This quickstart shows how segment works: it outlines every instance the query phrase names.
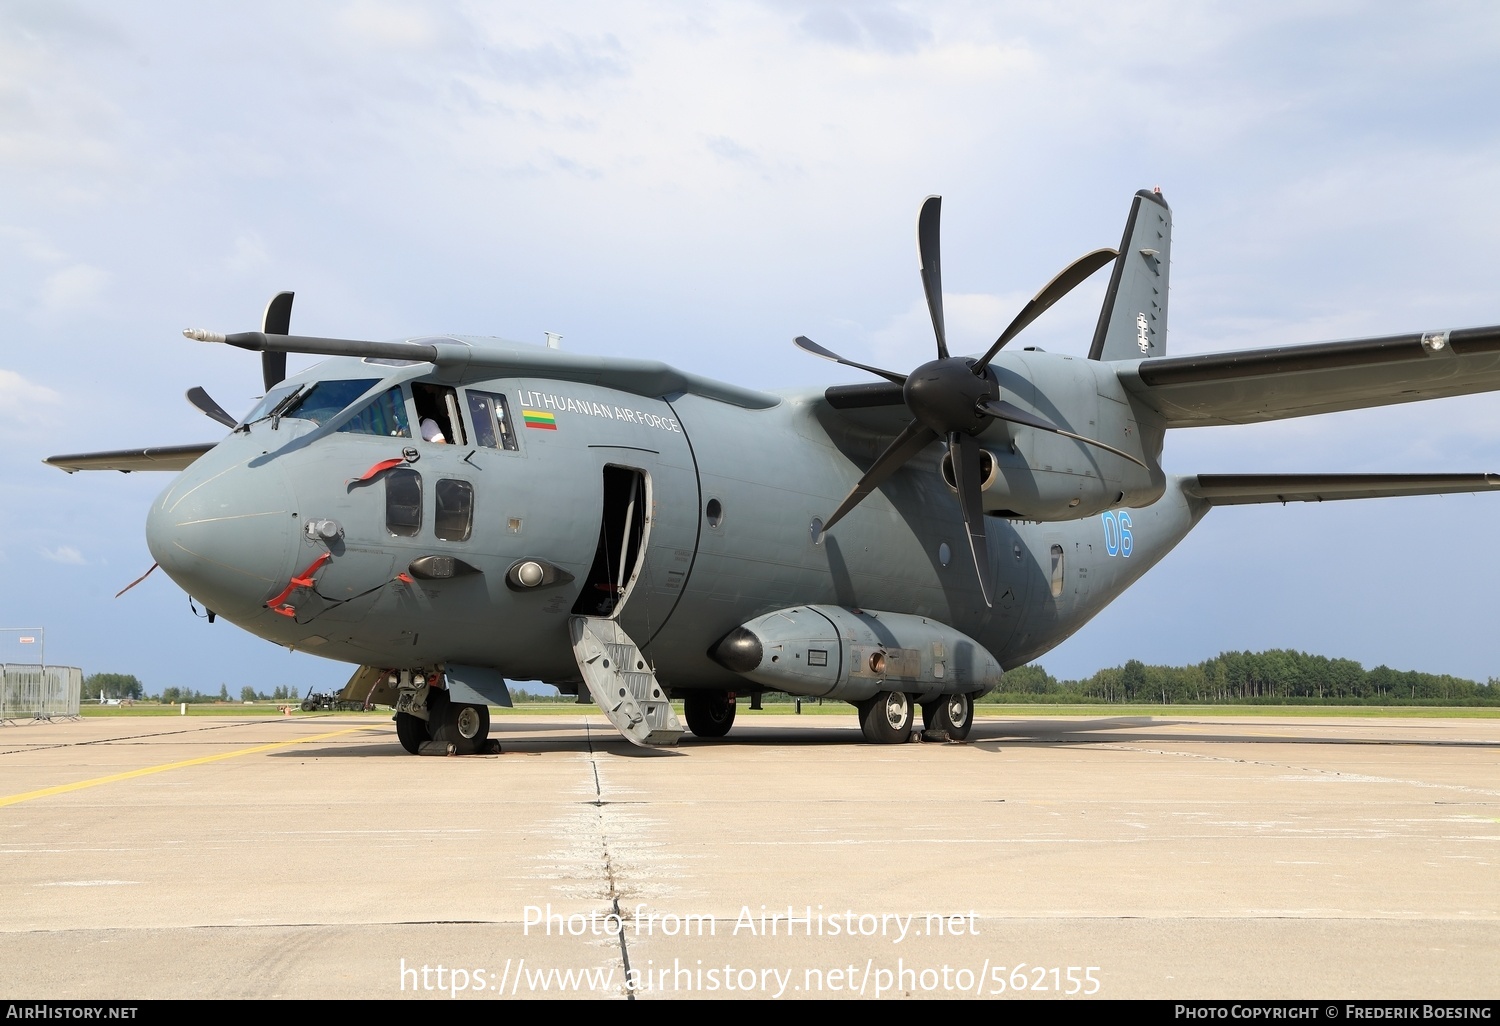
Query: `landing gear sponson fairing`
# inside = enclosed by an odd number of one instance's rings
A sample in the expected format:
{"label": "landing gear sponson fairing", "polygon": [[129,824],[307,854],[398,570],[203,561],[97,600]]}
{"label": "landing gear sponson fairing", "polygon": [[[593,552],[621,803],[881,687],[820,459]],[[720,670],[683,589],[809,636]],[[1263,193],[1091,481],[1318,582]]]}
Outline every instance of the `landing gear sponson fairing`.
{"label": "landing gear sponson fairing", "polygon": [[[215,444],[52,457],[61,469],[181,470],[150,509],[146,536],[155,559],[182,588],[220,616],[275,644],[359,665],[344,696],[395,706],[397,735],[408,750],[479,751],[487,742],[490,705],[510,705],[506,679],[536,680],[590,695],[637,745],[673,745],[683,732],[668,699],[682,698],[688,727],[699,737],[721,737],[733,726],[736,695],[768,690],[852,702],[870,742],[908,740],[918,706],[927,728],[961,740],[971,729],[974,698],[1072,634],[1173,548],[1212,506],[1495,490],[1496,475],[1164,475],[1159,462],[1168,428],[1255,422],[1500,388],[1500,326],[1187,357],[1165,356],[1171,212],[1158,192],[1136,194],[1119,250],[1090,252],[1049,282],[980,359],[950,356],[944,328],[936,196],[924,203],[917,228],[923,281],[937,341],[936,358],[907,375],[856,363],[799,336],[800,348],[883,379],[811,392],[765,393],[684,373],[662,364],[454,336],[381,343],[290,335],[290,293],[273,299],[260,332],[187,335],[262,352],[267,395],[239,422],[198,388],[188,398],[231,431]],[[1105,265],[1113,272],[1087,357],[1006,345],[1063,294]],[[333,357],[284,381],[287,352]]]}

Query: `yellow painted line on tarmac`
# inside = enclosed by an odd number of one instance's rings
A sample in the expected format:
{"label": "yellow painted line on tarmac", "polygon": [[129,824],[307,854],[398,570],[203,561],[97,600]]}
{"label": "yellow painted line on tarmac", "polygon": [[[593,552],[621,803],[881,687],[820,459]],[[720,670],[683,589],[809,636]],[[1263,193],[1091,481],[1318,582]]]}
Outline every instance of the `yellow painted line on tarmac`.
{"label": "yellow painted line on tarmac", "polygon": [[357,727],[285,741],[255,746],[248,748],[143,768],[77,782],[40,789],[0,798],[0,808],[27,801],[159,773],[283,748],[309,742],[324,740],[371,729],[367,727]]}

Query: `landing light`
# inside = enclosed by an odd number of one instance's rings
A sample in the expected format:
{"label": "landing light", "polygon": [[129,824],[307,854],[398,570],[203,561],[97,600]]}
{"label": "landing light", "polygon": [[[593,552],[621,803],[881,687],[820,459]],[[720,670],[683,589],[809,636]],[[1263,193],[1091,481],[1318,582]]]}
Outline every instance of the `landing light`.
{"label": "landing light", "polygon": [[331,542],[344,535],[342,525],[336,520],[326,518],[306,521],[304,525],[304,532],[309,540]]}

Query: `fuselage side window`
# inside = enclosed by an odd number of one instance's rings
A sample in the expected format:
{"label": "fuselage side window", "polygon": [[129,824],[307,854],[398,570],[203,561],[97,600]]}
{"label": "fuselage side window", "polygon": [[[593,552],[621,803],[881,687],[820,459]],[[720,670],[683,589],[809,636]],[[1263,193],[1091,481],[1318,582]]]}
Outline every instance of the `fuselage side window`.
{"label": "fuselage side window", "polygon": [[477,442],[480,446],[515,451],[519,449],[510,417],[507,400],[503,394],[475,391],[467,390],[468,402]]}
{"label": "fuselage side window", "polygon": [[420,532],[422,516],[422,487],[420,474],[414,470],[403,466],[388,471],[385,476],[386,514],[387,529],[393,535],[405,537],[415,537]]}
{"label": "fuselage side window", "polygon": [[393,387],[375,399],[337,430],[341,432],[358,433],[394,437],[411,437],[404,401],[399,387]]}
{"label": "fuselage side window", "polygon": [[455,479],[439,479],[435,488],[436,507],[434,527],[435,534],[438,539],[450,541],[466,541],[470,536],[473,518],[473,487],[469,482]]}

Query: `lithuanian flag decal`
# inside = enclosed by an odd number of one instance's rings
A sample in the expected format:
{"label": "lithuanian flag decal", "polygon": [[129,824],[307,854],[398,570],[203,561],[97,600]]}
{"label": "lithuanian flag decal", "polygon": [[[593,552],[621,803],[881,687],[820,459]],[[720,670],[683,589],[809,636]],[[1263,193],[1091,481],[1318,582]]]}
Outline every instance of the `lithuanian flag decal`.
{"label": "lithuanian flag decal", "polygon": [[546,430],[557,430],[555,415],[550,412],[527,409],[522,409],[524,423],[527,428],[532,428]]}

